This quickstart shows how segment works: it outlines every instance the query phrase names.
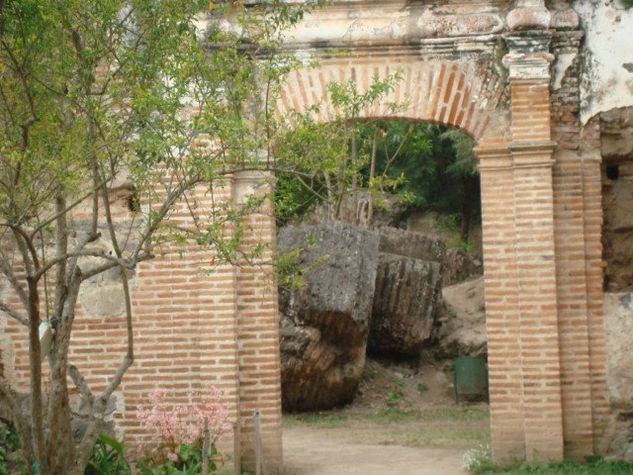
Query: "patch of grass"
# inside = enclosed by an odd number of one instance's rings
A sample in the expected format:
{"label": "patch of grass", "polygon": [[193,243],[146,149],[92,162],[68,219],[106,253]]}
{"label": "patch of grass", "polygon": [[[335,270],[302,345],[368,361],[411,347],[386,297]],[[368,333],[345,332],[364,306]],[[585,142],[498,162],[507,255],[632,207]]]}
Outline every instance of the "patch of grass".
{"label": "patch of grass", "polygon": [[284,416],[284,426],[290,427],[302,424],[313,427],[326,428],[343,427],[349,420],[362,421],[383,425],[406,422],[439,422],[462,421],[481,421],[489,419],[489,412],[485,408],[464,406],[462,407],[416,410],[412,409],[406,410],[391,408],[374,413],[336,414],[309,413]]}
{"label": "patch of grass", "polygon": [[446,425],[435,425],[428,427],[421,427],[415,430],[408,430],[406,434],[402,434],[396,438],[394,442],[399,445],[414,447],[457,448],[462,449],[470,447],[474,445],[488,443],[490,438],[489,431],[487,428],[477,428],[457,427]]}
{"label": "patch of grass", "polygon": [[353,419],[366,421],[378,424],[388,424],[401,422],[418,420],[419,411],[409,410],[402,410],[394,408],[388,408],[390,409],[382,410],[376,413],[371,413],[355,414]]}
{"label": "patch of grass", "polygon": [[583,462],[573,461],[566,461],[558,463],[542,464],[529,464],[525,462],[503,465],[494,464],[492,461],[489,454],[465,462],[465,466],[471,475],[488,475],[505,473],[510,474],[570,475],[618,475],[633,474],[633,462],[611,461],[607,461],[600,457],[593,457],[589,458]]}
{"label": "patch of grass", "polygon": [[305,413],[306,414],[290,415],[284,416],[283,421],[283,425],[286,427],[290,427],[302,424],[312,427],[323,428],[330,428],[343,427],[349,421],[349,416],[344,414],[331,414],[309,413]]}

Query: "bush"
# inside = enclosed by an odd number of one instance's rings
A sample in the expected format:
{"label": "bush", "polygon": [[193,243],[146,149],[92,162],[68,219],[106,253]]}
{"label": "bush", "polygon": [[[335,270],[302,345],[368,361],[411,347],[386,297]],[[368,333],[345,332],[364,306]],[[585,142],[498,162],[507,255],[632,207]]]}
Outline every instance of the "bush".
{"label": "bush", "polygon": [[[215,445],[220,436],[231,429],[228,419],[228,409],[218,401],[222,393],[214,388],[210,388],[205,392],[189,392],[189,404],[174,405],[166,401],[166,390],[156,390],[149,394],[151,403],[145,408],[139,409],[137,416],[144,427],[155,434],[155,440],[140,448],[143,460],[137,465],[144,475],[201,474],[203,455],[209,457],[209,469],[214,473],[216,466],[215,461],[221,458],[216,450]],[[209,435],[209,453],[203,454],[203,440],[205,433],[205,427]]]}
{"label": "bush", "polygon": [[13,425],[0,421],[0,475],[5,475],[17,473],[21,473],[25,471],[24,462],[18,457],[16,457],[18,451],[20,447],[19,439]]}
{"label": "bush", "polygon": [[129,475],[131,472],[129,464],[126,457],[124,444],[102,433],[98,439],[92,452],[88,465],[85,470],[84,475]]}

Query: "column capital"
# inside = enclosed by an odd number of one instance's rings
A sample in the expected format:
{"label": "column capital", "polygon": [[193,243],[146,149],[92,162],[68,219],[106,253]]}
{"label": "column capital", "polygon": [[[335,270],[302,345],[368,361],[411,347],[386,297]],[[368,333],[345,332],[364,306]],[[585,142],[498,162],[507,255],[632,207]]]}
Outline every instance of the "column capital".
{"label": "column capital", "polygon": [[552,167],[554,163],[552,155],[557,142],[551,141],[535,141],[533,142],[519,142],[510,144],[510,150],[512,154],[512,163],[514,168],[527,168]]}
{"label": "column capital", "polygon": [[509,80],[549,80],[550,73],[549,69],[554,57],[549,51],[552,33],[548,31],[530,30],[529,31],[513,32],[504,35],[505,40],[508,48],[508,52],[503,58],[503,64],[509,70]]}
{"label": "column capital", "polygon": [[551,14],[545,5],[543,0],[518,0],[515,7],[508,14],[506,20],[510,30],[545,29],[549,27],[551,19]]}
{"label": "column capital", "polygon": [[235,171],[231,177],[233,187],[233,199],[236,204],[244,204],[252,197],[263,199],[269,197],[275,186],[276,178],[271,171],[263,169],[247,169]]}
{"label": "column capital", "polygon": [[485,144],[485,143],[478,146],[473,150],[476,156],[479,160],[478,169],[481,171],[497,170],[508,169],[512,167],[512,160],[510,148],[508,143]]}

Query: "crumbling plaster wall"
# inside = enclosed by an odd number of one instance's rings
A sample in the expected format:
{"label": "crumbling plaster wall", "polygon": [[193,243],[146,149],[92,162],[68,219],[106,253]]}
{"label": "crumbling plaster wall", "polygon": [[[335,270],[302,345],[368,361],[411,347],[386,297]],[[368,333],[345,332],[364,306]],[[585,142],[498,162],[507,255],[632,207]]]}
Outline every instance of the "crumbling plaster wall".
{"label": "crumbling plaster wall", "polygon": [[584,53],[584,64],[581,80],[581,120],[584,125],[589,119],[597,114],[618,107],[633,106],[633,42],[630,37],[633,32],[633,9],[625,9],[622,0],[578,0],[573,3],[574,10],[579,14],[582,28],[585,32]]}

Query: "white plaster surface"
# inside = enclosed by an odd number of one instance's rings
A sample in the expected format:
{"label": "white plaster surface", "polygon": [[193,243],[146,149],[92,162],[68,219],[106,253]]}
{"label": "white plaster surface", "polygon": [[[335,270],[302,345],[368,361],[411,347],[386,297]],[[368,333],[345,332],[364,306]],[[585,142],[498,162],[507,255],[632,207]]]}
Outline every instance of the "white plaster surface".
{"label": "white plaster surface", "polygon": [[633,399],[633,342],[630,337],[633,332],[633,293],[605,293],[604,309],[607,338],[608,372],[608,387],[610,399],[629,401]]}
{"label": "white plaster surface", "polygon": [[576,57],[576,53],[561,53],[557,57],[553,67],[553,90],[559,90],[562,84],[562,80],[567,70],[571,65]]}
{"label": "white plaster surface", "polygon": [[[581,82],[581,119],[584,124],[597,113],[615,108],[633,105],[633,8],[626,10],[621,0],[575,0],[574,7],[581,19],[582,26],[586,33],[585,40],[587,57]],[[631,64],[630,71],[625,68],[626,64]]]}

